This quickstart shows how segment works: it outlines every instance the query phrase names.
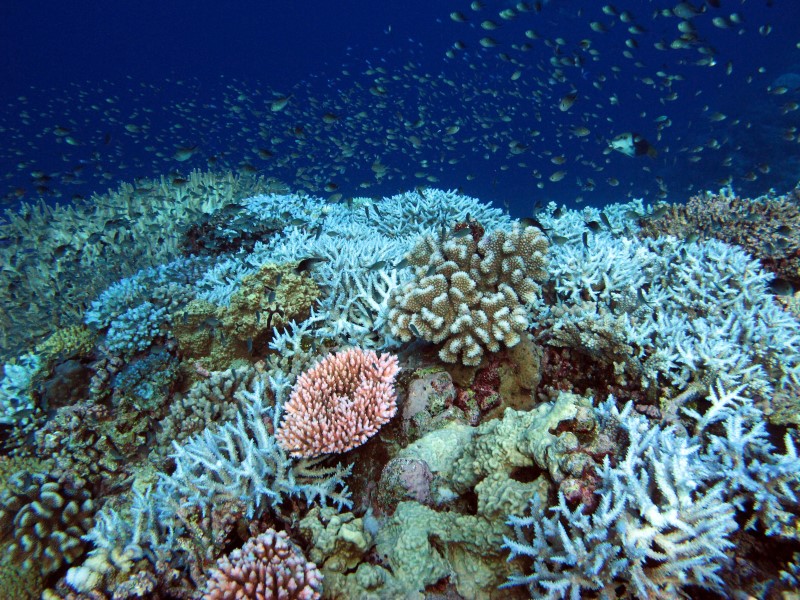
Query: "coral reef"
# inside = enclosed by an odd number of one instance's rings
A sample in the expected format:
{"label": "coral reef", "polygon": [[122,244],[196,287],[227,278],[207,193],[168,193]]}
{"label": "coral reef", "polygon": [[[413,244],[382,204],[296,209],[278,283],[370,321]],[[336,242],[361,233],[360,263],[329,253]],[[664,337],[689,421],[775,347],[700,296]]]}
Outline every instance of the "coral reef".
{"label": "coral reef", "polygon": [[715,194],[706,193],[693,196],[684,204],[670,205],[663,216],[647,218],[641,221],[641,234],[653,237],[666,234],[697,241],[715,239],[744,248],[749,254],[758,259],[764,268],[789,281],[796,286],[800,285],[800,209],[798,205],[800,190],[796,189],[791,193],[781,196],[769,195],[753,199],[741,198],[728,189]]}
{"label": "coral reef", "polygon": [[58,570],[65,564],[71,564],[85,552],[86,544],[83,537],[91,527],[94,514],[94,504],[87,490],[75,487],[68,482],[59,482],[46,473],[34,473],[19,471],[9,477],[0,493],[0,539],[8,543],[5,551],[26,570],[34,570],[46,575]]}
{"label": "coral reef", "polygon": [[[57,309],[51,321],[31,310],[30,335],[16,332],[0,341],[11,346],[0,381],[0,534],[5,552],[0,593],[20,586],[8,569],[30,574],[30,592],[49,599],[275,596],[274,585],[297,597],[443,598],[760,596],[788,591],[798,577],[794,549],[800,536],[800,460],[797,456],[800,377],[800,323],[770,272],[744,250],[759,241],[790,254],[792,232],[763,223],[721,240],[649,234],[669,209],[632,202],[576,211],[550,205],[523,222],[457,192],[425,189],[387,199],[355,198],[340,203],[288,192],[239,198],[234,185],[202,198],[200,174],[186,185],[141,193],[174,194],[187,214],[135,215],[138,194],[115,198],[121,208],[102,231],[87,217],[88,236],[67,227],[80,241],[88,289],[77,291],[72,283],[42,297],[43,311],[56,300],[84,302]],[[55,269],[74,274],[75,243],[42,241],[43,252],[57,253]],[[22,230],[59,208],[33,214],[29,206],[2,227]],[[750,215],[790,210],[770,196],[752,201]],[[0,275],[30,274],[23,258]],[[698,219],[702,202],[724,209],[708,196],[691,204]],[[39,283],[20,287],[23,301]],[[109,285],[115,267],[126,276]]]}
{"label": "coral reef", "polygon": [[[652,404],[659,400],[664,413],[673,415],[684,401],[706,394],[718,378],[728,388],[744,383],[767,403],[775,390],[795,389],[800,382],[800,363],[796,349],[800,347],[800,323],[778,306],[767,285],[771,276],[741,249],[711,239],[701,244],[684,242],[672,237],[639,239],[616,236],[606,230],[593,234],[590,245],[560,244],[551,249],[553,256],[550,289],[553,299],[538,312],[538,340],[558,346],[573,348],[614,367],[616,384],[623,387],[632,383],[646,391]],[[564,214],[558,219],[543,219],[557,228],[573,222],[576,216]]]}
{"label": "coral reef", "polygon": [[122,184],[115,190],[95,195],[85,203],[51,206],[44,203],[24,204],[16,211],[7,210],[0,226],[0,236],[15,243],[0,247],[0,262],[3,276],[0,285],[0,303],[5,308],[0,315],[0,361],[22,353],[34,343],[61,328],[79,324],[83,319],[83,307],[111,283],[144,268],[161,264],[180,255],[180,232],[199,217],[241,198],[266,190],[267,184],[263,179],[223,173],[193,171],[178,185],[170,178],[138,181],[136,185]]}
{"label": "coral reef", "polygon": [[319,295],[319,289],[316,283],[304,273],[295,272],[296,263],[266,263],[257,271],[241,278],[236,289],[224,300],[227,304],[221,305],[199,298],[189,302],[181,313],[176,317],[172,330],[184,355],[189,359],[198,360],[209,370],[222,369],[236,359],[246,359],[263,349],[275,329],[285,327],[290,320],[305,320]]}
{"label": "coral reef", "polygon": [[397,410],[394,381],[399,369],[397,357],[390,354],[378,354],[373,351],[354,348],[326,356],[314,367],[300,376],[284,409],[285,415],[275,436],[279,445],[293,456],[310,458],[331,453],[342,453],[362,444],[392,418]]}
{"label": "coral reef", "polygon": [[532,597],[563,598],[580,598],[583,593],[599,592],[602,597],[616,597],[620,581],[626,581],[635,597],[683,598],[682,586],[694,585],[720,591],[723,583],[718,573],[730,560],[725,551],[734,545],[729,536],[737,528],[732,505],[725,502],[722,484],[708,486],[710,475],[701,461],[695,459],[699,449],[684,438],[675,436],[673,431],[648,426],[644,416],[631,416],[631,404],[621,413],[617,412],[612,399],[598,413],[602,428],[612,416],[624,429],[628,439],[628,447],[613,467],[607,456],[598,474],[599,505],[590,514],[582,503],[571,511],[562,493],[556,506],[547,509],[539,496],[534,496],[530,504],[530,516],[512,516],[509,521],[515,532],[515,537],[504,540],[513,557],[522,556],[532,559],[531,574],[511,576],[508,585],[527,585]]}
{"label": "coral reef", "polygon": [[497,230],[476,240],[469,227],[439,238],[429,235],[418,241],[405,260],[414,268],[414,278],[403,286],[398,288],[390,298],[389,324],[393,335],[406,342],[417,337],[443,345],[438,356],[445,362],[475,365],[480,363],[485,350],[496,353],[503,346],[515,346],[530,324],[525,305],[533,301],[540,291],[539,283],[546,278],[547,254],[548,243],[539,228],[514,225],[510,231]]}
{"label": "coral reef", "polygon": [[230,600],[241,599],[266,600],[274,598],[280,598],[304,600],[314,600],[321,597],[322,583],[322,575],[313,563],[307,561],[300,550],[289,539],[285,532],[269,531],[248,540],[242,548],[235,550],[218,560],[216,568],[212,569],[204,596],[204,600]]}
{"label": "coral reef", "polygon": [[277,430],[281,417],[281,409],[264,405],[266,382],[263,377],[256,380],[253,392],[241,389],[237,392],[244,400],[244,409],[237,414],[236,421],[224,424],[216,430],[206,429],[183,444],[173,443],[174,451],[171,457],[175,464],[175,472],[163,478],[156,492],[166,498],[185,498],[184,502],[200,507],[204,513],[211,510],[216,503],[226,500],[236,501],[246,507],[245,514],[249,518],[264,510],[265,503],[277,510],[287,497],[303,498],[309,504],[317,501],[334,503],[341,507],[351,505],[344,479],[350,470],[339,466],[331,468],[319,466],[319,461],[307,460],[294,463],[271,432]]}

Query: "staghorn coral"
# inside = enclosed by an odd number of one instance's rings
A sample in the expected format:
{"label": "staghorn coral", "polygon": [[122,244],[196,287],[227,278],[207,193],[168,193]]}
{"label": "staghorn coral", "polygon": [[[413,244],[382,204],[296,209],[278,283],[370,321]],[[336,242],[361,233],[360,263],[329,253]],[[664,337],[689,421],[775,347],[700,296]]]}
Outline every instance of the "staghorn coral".
{"label": "staghorn coral", "polygon": [[667,234],[683,238],[694,238],[701,240],[715,239],[742,247],[750,254],[759,260],[764,268],[792,282],[795,286],[800,285],[800,209],[797,202],[800,190],[781,196],[768,195],[753,199],[740,198],[729,191],[721,191],[717,194],[705,193],[691,197],[686,204],[670,205],[663,216],[647,218],[641,221],[641,234],[651,237]]}
{"label": "staghorn coral", "polygon": [[242,547],[219,559],[216,568],[211,569],[203,600],[266,600],[277,598],[304,600],[313,600],[321,597],[323,576],[313,562],[307,561],[298,547],[293,544],[286,533],[270,529],[265,532],[248,540]]}
{"label": "staghorn coral", "polygon": [[457,234],[441,239],[428,235],[419,240],[407,256],[408,263],[414,267],[414,278],[394,292],[389,301],[389,323],[392,334],[404,342],[417,337],[442,345],[439,355],[444,362],[479,365],[485,350],[496,353],[504,345],[510,347],[518,343],[521,335],[530,324],[525,304],[534,301],[540,292],[539,282],[545,280],[548,243],[539,228],[515,225],[508,231],[499,229],[477,240],[471,230],[465,230],[469,235]]}
{"label": "staghorn coral", "polygon": [[175,471],[168,476],[163,476],[156,492],[165,498],[185,498],[184,505],[197,505],[205,514],[213,509],[214,505],[229,500],[243,503],[248,518],[263,513],[267,505],[279,512],[279,507],[286,498],[304,498],[308,505],[315,501],[332,502],[341,507],[352,504],[343,478],[350,473],[350,468],[320,466],[318,460],[292,461],[272,433],[280,420],[281,412],[276,402],[275,407],[265,405],[266,385],[264,379],[256,379],[253,392],[243,389],[238,391],[243,406],[234,422],[226,423],[215,429],[206,429],[183,444],[173,443]]}
{"label": "staghorn coral", "polygon": [[3,370],[4,375],[0,383],[0,424],[21,426],[27,423],[37,407],[37,401],[33,392],[34,380],[41,374],[42,364],[41,358],[35,354],[29,353],[20,357],[16,363],[6,363]]}
{"label": "staghorn coral", "polygon": [[84,305],[122,275],[128,276],[143,268],[163,263],[180,255],[180,232],[199,217],[236,200],[265,190],[268,184],[261,178],[221,173],[193,171],[177,186],[171,178],[138,181],[135,185],[124,184],[104,194],[96,194],[86,203],[69,203],[51,206],[43,202],[22,205],[16,210],[6,210],[0,225],[0,237],[14,243],[0,246],[0,262],[3,266],[0,282],[0,304],[5,308],[0,313],[0,360],[7,360],[58,329],[80,323]]}
{"label": "staghorn coral", "polygon": [[[800,323],[777,304],[767,285],[772,276],[741,249],[713,239],[700,243],[684,242],[670,236],[641,239],[617,236],[604,229],[592,235],[585,247],[581,242],[569,241],[551,248],[553,258],[547,300],[536,305],[539,340],[557,346],[573,348],[614,368],[615,386],[642,388],[651,404],[660,400],[663,413],[674,414],[683,401],[704,395],[718,378],[729,388],[744,382],[767,403],[775,391],[790,391],[800,386]],[[557,218],[542,217],[546,225],[559,229],[577,219],[574,211]]]}
{"label": "staghorn coral", "polygon": [[252,393],[258,379],[266,379],[267,375],[263,371],[249,365],[243,365],[225,370],[208,372],[192,385],[186,395],[177,395],[172,398],[168,413],[162,421],[156,436],[160,452],[167,453],[173,441],[183,442],[192,435],[216,424],[234,421],[240,408],[239,391],[244,389]]}
{"label": "staghorn coral", "polygon": [[711,474],[700,458],[699,447],[693,440],[675,435],[675,430],[649,426],[646,417],[631,414],[632,403],[619,413],[612,399],[597,411],[601,427],[613,422],[627,433],[627,447],[614,465],[607,456],[599,473],[599,504],[593,511],[582,505],[570,509],[563,494],[559,494],[558,504],[548,509],[539,496],[531,498],[529,516],[510,516],[509,523],[514,528],[514,538],[504,538],[513,558],[523,555],[532,561],[531,573],[512,576],[506,586],[526,585],[533,597],[579,599],[585,593],[598,592],[602,598],[616,598],[620,581],[629,583],[634,597],[682,598],[684,585],[695,585],[721,592],[724,585],[719,573],[730,560],[725,551],[733,546],[730,536],[737,528],[732,505],[725,501],[725,484],[713,482]]}
{"label": "staghorn coral", "polygon": [[293,456],[310,458],[332,453],[342,453],[361,445],[393,417],[397,410],[394,380],[399,370],[397,356],[353,348],[327,356],[314,367],[299,377],[284,408],[285,415],[275,436],[279,445]]}

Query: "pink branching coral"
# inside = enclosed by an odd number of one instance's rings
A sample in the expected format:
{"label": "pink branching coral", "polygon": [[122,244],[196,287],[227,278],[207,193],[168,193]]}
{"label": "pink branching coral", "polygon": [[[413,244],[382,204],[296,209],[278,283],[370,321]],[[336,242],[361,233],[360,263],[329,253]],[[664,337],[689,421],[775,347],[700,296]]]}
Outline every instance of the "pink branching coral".
{"label": "pink branching coral", "polygon": [[278,443],[294,457],[314,457],[329,453],[342,453],[360,445],[373,435],[395,415],[397,407],[394,380],[399,369],[397,357],[390,354],[378,355],[374,352],[355,348],[329,355],[299,377],[284,408],[285,414],[276,436]]}
{"label": "pink branching coral", "polygon": [[203,598],[207,600],[246,600],[288,599],[309,600],[321,598],[323,576],[314,563],[307,561],[299,549],[294,546],[285,532],[279,532],[269,529],[264,533],[249,539],[242,547],[219,559],[216,568],[212,569]]}

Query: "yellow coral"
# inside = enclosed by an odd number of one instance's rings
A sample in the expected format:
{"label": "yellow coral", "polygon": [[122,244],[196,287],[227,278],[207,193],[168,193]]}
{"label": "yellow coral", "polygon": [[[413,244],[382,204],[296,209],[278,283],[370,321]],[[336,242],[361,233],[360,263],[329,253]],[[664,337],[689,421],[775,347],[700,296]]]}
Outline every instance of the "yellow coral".
{"label": "yellow coral", "polygon": [[35,353],[39,355],[45,364],[58,357],[83,356],[90,354],[96,341],[97,334],[82,325],[75,325],[64,328],[58,329],[44,341],[38,344],[35,349]]}

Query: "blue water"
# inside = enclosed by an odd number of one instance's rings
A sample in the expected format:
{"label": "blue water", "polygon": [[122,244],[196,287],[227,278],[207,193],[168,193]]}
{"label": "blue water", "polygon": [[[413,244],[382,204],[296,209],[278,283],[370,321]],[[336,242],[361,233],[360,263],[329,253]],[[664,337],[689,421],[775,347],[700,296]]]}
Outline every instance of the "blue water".
{"label": "blue water", "polygon": [[[538,202],[603,204],[630,198],[684,200],[694,192],[730,185],[744,196],[791,189],[800,178],[797,135],[800,76],[776,94],[776,78],[800,72],[800,3],[788,0],[721,1],[720,8],[695,0],[694,35],[686,50],[667,47],[680,35],[678,17],[656,15],[679,2],[616,1],[610,15],[594,0],[556,0],[519,7],[513,2],[488,2],[477,12],[466,2],[208,2],[66,3],[36,1],[4,6],[0,20],[0,198],[9,206],[21,201],[82,201],[121,182],[165,175],[176,177],[194,168],[245,169],[312,193],[380,196],[420,186],[457,188],[525,215]],[[639,132],[658,152],[658,156],[631,158],[608,150],[608,140],[623,132]],[[578,99],[568,111],[559,110],[559,101],[574,90]],[[271,111],[272,101],[291,96],[283,111]],[[177,148],[193,148],[189,160],[176,160]],[[385,176],[376,178],[375,161],[387,168]],[[516,18],[505,20],[497,13],[511,8]],[[468,18],[465,24],[449,17],[456,10]],[[485,31],[480,24],[491,19],[499,28]],[[492,48],[479,44],[488,35],[497,42]],[[577,138],[575,127],[587,127],[589,134]],[[591,22],[602,23],[607,32],[593,31]],[[713,18],[725,19],[729,27],[716,27]],[[552,61],[571,61],[558,72]],[[330,124],[321,119],[326,112],[336,116]],[[627,9],[633,20],[619,17]]]}

